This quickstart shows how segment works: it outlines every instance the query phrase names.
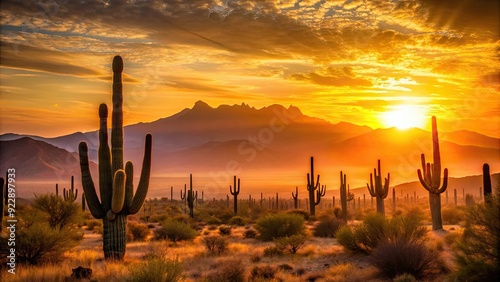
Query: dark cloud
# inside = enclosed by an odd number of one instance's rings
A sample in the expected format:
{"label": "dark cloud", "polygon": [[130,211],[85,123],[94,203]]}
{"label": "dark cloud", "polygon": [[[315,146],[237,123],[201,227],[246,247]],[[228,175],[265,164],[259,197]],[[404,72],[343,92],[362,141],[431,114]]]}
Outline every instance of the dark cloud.
{"label": "dark cloud", "polygon": [[0,56],[2,66],[6,67],[37,71],[47,72],[64,75],[87,76],[98,76],[103,74],[94,69],[72,63],[74,56],[63,52],[53,51],[26,45],[13,45],[2,42],[1,47],[1,52]]}
{"label": "dark cloud", "polygon": [[497,39],[499,38],[500,25],[499,0],[419,0],[423,9],[427,10],[428,15],[427,19],[429,23],[439,28],[450,28],[458,31],[478,33],[489,32]]}

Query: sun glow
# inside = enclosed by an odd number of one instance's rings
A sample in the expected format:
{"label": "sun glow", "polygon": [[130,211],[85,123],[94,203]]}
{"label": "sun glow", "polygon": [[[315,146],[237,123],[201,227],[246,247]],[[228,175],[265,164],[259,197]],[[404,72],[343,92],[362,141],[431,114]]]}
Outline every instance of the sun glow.
{"label": "sun glow", "polygon": [[425,126],[426,118],[426,113],[425,108],[419,106],[413,105],[398,105],[391,107],[385,112],[381,114],[381,119],[383,124],[388,127],[395,127],[402,130],[414,127],[418,127],[422,128]]}

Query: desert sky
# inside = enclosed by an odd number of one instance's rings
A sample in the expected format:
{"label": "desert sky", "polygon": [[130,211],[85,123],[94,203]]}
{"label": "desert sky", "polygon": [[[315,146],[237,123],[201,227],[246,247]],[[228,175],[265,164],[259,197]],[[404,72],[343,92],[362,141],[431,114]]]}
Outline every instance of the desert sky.
{"label": "desert sky", "polygon": [[242,0],[210,1],[96,1],[38,0],[19,1],[1,0],[0,133],[11,132],[49,137],[97,129],[97,106],[103,102],[110,104],[111,82],[111,62],[114,55],[120,54],[125,60],[125,124],[153,121],[173,114],[202,100],[213,106],[246,103],[257,108],[273,104],[298,106],[304,114],[321,118],[334,123],[344,121],[376,128],[417,126],[428,130],[430,116],[437,116],[444,131],[465,129],[500,138],[499,25],[499,5],[497,0],[477,1],[473,0],[345,1],[304,0],[294,1],[246,1]]}

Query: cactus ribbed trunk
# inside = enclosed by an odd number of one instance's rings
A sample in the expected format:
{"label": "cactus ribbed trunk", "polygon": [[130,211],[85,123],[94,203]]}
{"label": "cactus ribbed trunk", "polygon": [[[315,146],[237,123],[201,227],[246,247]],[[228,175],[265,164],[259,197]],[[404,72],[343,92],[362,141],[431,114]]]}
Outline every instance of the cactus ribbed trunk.
{"label": "cactus ribbed trunk", "polygon": [[431,208],[431,212],[432,226],[433,230],[442,229],[441,205],[441,203],[440,194],[436,194],[430,193],[429,198],[430,206],[435,208]]}
{"label": "cactus ribbed trunk", "polygon": [[103,246],[105,259],[123,260],[125,254],[126,246],[126,230],[127,216],[122,214],[118,214],[113,221],[110,221],[106,218],[104,218],[103,223]]}

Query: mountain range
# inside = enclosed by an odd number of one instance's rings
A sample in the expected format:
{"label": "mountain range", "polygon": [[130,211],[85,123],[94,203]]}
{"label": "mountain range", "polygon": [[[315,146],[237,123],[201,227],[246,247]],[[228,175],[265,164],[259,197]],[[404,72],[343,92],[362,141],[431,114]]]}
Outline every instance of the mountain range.
{"label": "mountain range", "polygon": [[[152,182],[152,187],[180,186],[186,180],[182,178],[191,173],[199,177],[202,186],[209,182],[216,182],[218,189],[229,185],[230,176],[236,174],[246,181],[248,189],[272,189],[279,190],[285,187],[305,186],[305,175],[309,170],[309,158],[314,155],[316,171],[322,175],[323,182],[336,190],[339,170],[347,172],[353,187],[364,186],[377,162],[381,158],[382,174],[391,173],[391,186],[416,180],[416,169],[420,167],[420,154],[424,153],[430,162],[432,155],[431,133],[417,128],[402,131],[394,128],[374,129],[345,122],[333,124],[324,120],[304,115],[297,107],[274,105],[257,109],[246,104],[234,105],[224,105],[214,108],[199,100],[192,108],[185,109],[174,115],[151,122],[129,125],[124,128],[125,158],[139,165],[142,163],[144,138],[147,133],[153,133],[153,153],[152,176],[166,179],[159,183]],[[98,139],[97,131],[79,132],[54,138],[20,135],[12,133],[0,135],[0,172],[10,167],[18,168],[20,178],[33,182],[44,180],[67,181],[72,174],[78,180],[80,175],[78,157],[76,151],[81,140],[88,143],[93,173],[96,174]],[[449,132],[439,127],[442,166],[448,168],[452,177],[462,177],[480,174],[483,163],[489,163],[493,171],[498,171],[500,166],[500,139],[465,130]]]}

